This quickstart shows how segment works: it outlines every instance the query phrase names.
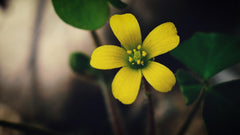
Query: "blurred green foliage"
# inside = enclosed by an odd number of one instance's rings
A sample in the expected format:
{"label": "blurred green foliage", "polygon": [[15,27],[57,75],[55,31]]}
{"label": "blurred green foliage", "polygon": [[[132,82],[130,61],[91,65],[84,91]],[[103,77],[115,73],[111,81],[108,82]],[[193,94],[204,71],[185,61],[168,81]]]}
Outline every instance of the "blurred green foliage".
{"label": "blurred green foliage", "polygon": [[110,8],[109,7],[108,2],[112,3],[114,6],[120,9],[126,7],[126,4],[122,2],[119,0],[52,0],[53,5],[55,10],[57,14],[63,21],[72,26],[75,27],[82,29],[89,30],[95,30],[100,28],[105,24],[108,19],[110,14],[109,12]]}
{"label": "blurred green foliage", "polygon": [[108,0],[115,8],[122,9],[126,7],[127,5],[128,4],[124,3],[120,0]]}
{"label": "blurred green foliage", "polygon": [[75,52],[71,54],[69,60],[69,64],[72,70],[76,73],[80,75],[96,76],[99,73],[98,70],[95,69],[90,66],[90,60],[89,56],[88,56],[83,53],[79,52]]}

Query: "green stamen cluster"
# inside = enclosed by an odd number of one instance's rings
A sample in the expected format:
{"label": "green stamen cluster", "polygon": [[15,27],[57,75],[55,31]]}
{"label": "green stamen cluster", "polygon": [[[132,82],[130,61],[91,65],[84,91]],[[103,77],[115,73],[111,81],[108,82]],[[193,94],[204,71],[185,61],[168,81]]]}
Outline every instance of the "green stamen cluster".
{"label": "green stamen cluster", "polygon": [[128,60],[130,66],[131,64],[131,67],[138,68],[143,68],[141,67],[145,66],[147,53],[145,52],[147,51],[142,50],[142,46],[140,45],[138,45],[136,49],[128,50],[127,51],[128,55],[129,53]]}

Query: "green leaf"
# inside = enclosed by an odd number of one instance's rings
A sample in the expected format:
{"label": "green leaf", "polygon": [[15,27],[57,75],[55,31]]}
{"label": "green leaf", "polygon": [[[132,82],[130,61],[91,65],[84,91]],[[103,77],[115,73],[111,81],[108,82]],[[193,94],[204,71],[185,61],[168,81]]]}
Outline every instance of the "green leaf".
{"label": "green leaf", "polygon": [[203,113],[203,118],[205,122],[209,135],[216,135],[223,134],[227,135],[239,134],[240,118],[240,97],[239,99],[240,91],[240,80],[236,80],[234,81],[228,82],[217,85],[212,87],[207,90],[206,95],[204,102]]}
{"label": "green leaf", "polygon": [[181,91],[186,100],[186,105],[189,105],[193,103],[198,97],[200,93],[202,87],[203,87],[201,83],[197,80],[190,74],[187,72],[183,70],[178,70],[177,74],[176,72],[176,77],[180,86]]}
{"label": "green leaf", "polygon": [[195,33],[192,38],[182,43],[174,50],[170,53],[174,56],[185,65],[193,70],[205,80],[207,80],[214,75],[224,69],[240,62],[240,52],[239,54],[240,46],[240,39],[232,36],[216,33]]}
{"label": "green leaf", "polygon": [[119,9],[122,9],[126,7],[128,5],[120,0],[109,0],[110,3],[115,7]]}
{"label": "green leaf", "polygon": [[93,69],[90,65],[90,58],[86,55],[80,52],[75,52],[70,55],[69,64],[71,68],[75,73],[85,75],[92,75],[97,74],[97,70]]}
{"label": "green leaf", "polygon": [[53,5],[55,10],[57,14],[64,22],[78,28],[88,30],[94,30],[99,28],[103,26],[106,22],[109,16],[109,6],[107,0],[52,0]]}

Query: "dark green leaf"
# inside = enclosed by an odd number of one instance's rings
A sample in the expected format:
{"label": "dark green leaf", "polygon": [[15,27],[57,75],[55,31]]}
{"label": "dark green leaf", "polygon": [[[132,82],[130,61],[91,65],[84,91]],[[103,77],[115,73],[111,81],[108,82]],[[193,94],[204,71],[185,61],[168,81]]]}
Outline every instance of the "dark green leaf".
{"label": "dark green leaf", "polygon": [[218,134],[231,135],[238,134],[240,133],[239,129],[240,123],[240,97],[239,99],[240,91],[240,80],[235,80],[237,81],[233,81],[225,83],[220,84],[212,87],[207,90],[203,109],[203,118],[205,122],[209,135],[220,135]]}
{"label": "dark green leaf", "polygon": [[195,33],[192,38],[180,44],[176,49],[171,52],[171,54],[181,61],[184,64],[193,70],[205,80],[207,80],[214,75],[224,69],[240,62],[240,52],[239,54],[240,46],[240,39],[232,36],[216,33]]}
{"label": "dark green leaf", "polygon": [[186,100],[186,105],[189,105],[193,103],[198,97],[202,87],[203,87],[201,83],[198,82],[200,81],[198,81],[191,75],[187,72],[183,70],[179,70],[176,74],[177,79],[179,84],[180,84],[181,91],[184,96]]}
{"label": "dark green leaf", "polygon": [[109,0],[110,3],[115,7],[119,9],[122,9],[126,7],[127,5],[128,4],[124,3],[120,0]]}
{"label": "dark green leaf", "polygon": [[75,52],[70,55],[69,63],[71,68],[75,73],[85,75],[93,75],[98,73],[98,71],[94,69],[90,66],[90,58],[86,55],[80,52]]}
{"label": "dark green leaf", "polygon": [[52,0],[52,2],[56,12],[61,19],[65,22],[75,27],[82,29],[90,30],[94,30],[99,28],[103,26],[106,22],[109,16],[109,6],[107,0]]}

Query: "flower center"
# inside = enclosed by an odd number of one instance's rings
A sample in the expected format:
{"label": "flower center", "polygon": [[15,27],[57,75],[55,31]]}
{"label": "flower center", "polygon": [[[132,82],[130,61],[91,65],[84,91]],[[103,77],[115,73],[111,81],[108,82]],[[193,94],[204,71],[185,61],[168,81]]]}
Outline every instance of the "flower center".
{"label": "flower center", "polygon": [[129,53],[128,60],[129,64],[131,67],[138,68],[143,68],[141,67],[145,66],[146,60],[147,60],[146,58],[147,54],[146,51],[143,50],[141,45],[138,45],[136,49],[128,50],[127,51],[128,55]]}

